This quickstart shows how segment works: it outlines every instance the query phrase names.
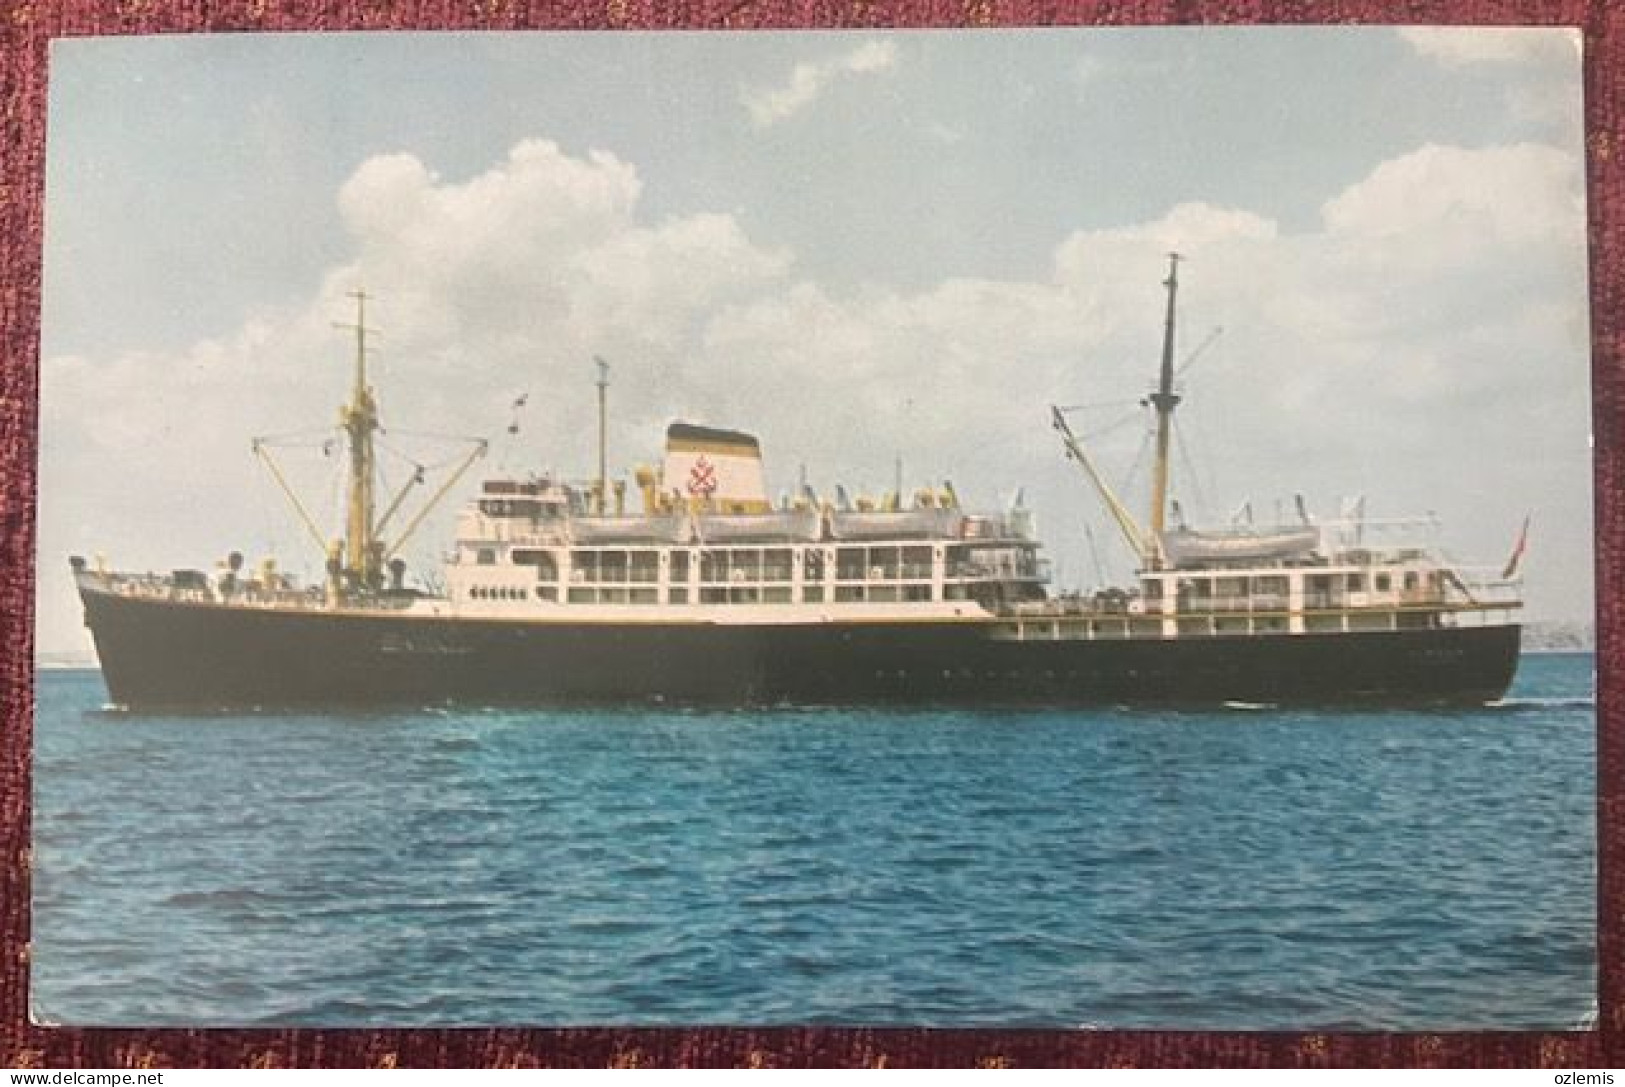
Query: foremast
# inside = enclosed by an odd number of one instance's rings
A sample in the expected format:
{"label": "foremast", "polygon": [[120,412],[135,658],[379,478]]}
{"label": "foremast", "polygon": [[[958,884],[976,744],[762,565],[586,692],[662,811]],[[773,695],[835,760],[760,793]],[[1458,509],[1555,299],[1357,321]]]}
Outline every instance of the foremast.
{"label": "foremast", "polygon": [[418,465],[381,514],[377,515],[378,473],[375,436],[382,432],[377,400],[367,376],[367,339],[366,304],[370,296],[360,289],[348,293],[357,303],[355,323],[336,323],[336,327],[355,332],[354,379],[349,402],[340,406],[339,423],[348,455],[343,537],[329,542],[303,502],[299,498],[269,450],[273,438],[253,438],[252,447],[292,505],[302,524],[325,556],[329,585],[329,600],[336,603],[348,597],[375,595],[384,589],[386,565],[394,588],[399,591],[405,563],[396,558],[405,543],[475,462],[489,450],[485,438],[454,439],[471,443],[470,451],[405,526],[388,541],[384,535],[414,489],[426,482],[424,466]]}
{"label": "foremast", "polygon": [[[379,429],[379,415],[375,396],[367,381],[366,362],[367,346],[366,303],[369,296],[362,290],[348,292],[357,304],[356,322],[337,326],[353,330],[356,337],[354,383],[350,402],[340,408],[340,426],[346,436],[349,454],[345,538],[342,542],[342,572],[352,583],[374,590],[381,586],[384,547],[375,530],[375,478],[376,464],[374,436]],[[330,563],[340,560],[337,554],[329,554]]]}

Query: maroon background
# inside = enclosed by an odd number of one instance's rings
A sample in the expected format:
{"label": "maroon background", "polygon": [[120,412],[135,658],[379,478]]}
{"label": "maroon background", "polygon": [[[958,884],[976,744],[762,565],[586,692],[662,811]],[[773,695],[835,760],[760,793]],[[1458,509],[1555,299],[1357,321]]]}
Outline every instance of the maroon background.
{"label": "maroon background", "polygon": [[[0,930],[0,1063],[9,1066],[359,1066],[912,1065],[1613,1066],[1625,1066],[1625,916],[1625,733],[1620,712],[1625,646],[1617,613],[1625,519],[1618,489],[1622,481],[1622,289],[1625,285],[1625,181],[1620,90],[1625,82],[1625,5],[1618,0],[1082,0],[894,0],[744,0],[571,0],[556,4],[501,0],[123,0],[0,0],[0,466]],[[838,1029],[108,1030],[33,1027],[27,1021],[32,703],[32,582],[47,41],[56,36],[165,32],[388,29],[711,28],[1223,23],[1453,23],[1574,25],[1584,28],[1595,429],[1599,630],[1599,913],[1600,1019],[1593,1031],[1556,1034],[1290,1034]]]}

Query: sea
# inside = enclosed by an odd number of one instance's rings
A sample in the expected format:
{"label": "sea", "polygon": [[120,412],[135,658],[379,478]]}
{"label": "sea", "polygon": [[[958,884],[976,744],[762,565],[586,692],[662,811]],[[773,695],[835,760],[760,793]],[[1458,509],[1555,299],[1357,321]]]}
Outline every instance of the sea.
{"label": "sea", "polygon": [[1505,702],[1447,711],[1106,710],[1029,712],[786,710],[425,711],[358,716],[145,716],[112,710],[96,670],[42,670],[37,677],[31,1008],[39,1023],[93,1025],[899,1025],[957,1027],[1484,1030],[1586,1028],[1597,1015],[1594,658],[1579,653],[1527,655]]}

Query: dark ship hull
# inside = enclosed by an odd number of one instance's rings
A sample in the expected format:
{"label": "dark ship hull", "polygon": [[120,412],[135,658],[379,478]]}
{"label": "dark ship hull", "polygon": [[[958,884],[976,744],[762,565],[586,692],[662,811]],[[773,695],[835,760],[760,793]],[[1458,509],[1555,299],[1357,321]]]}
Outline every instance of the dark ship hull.
{"label": "dark ship hull", "polygon": [[408,616],[383,610],[341,612],[225,606],[122,595],[80,586],[111,701],[134,710],[405,707],[448,704],[545,706],[586,704],[971,706],[1216,705],[1227,702],[1286,704],[1480,704],[1503,696],[1516,669],[1520,627],[1513,625],[1344,633],[1041,641],[998,641],[987,622],[820,622],[784,625],[513,620]]}

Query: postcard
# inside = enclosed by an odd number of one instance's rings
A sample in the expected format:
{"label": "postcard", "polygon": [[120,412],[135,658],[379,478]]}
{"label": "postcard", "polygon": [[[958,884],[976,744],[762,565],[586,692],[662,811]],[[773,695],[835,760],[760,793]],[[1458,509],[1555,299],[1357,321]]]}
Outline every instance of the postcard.
{"label": "postcard", "polygon": [[1563,29],[1254,27],[944,31],[210,35],[55,40],[51,54],[41,377],[32,1007],[37,1022],[100,1026],[783,1025],[1429,1031],[1577,1029],[1596,1017],[1595,656],[1585,195],[1579,34]]}

